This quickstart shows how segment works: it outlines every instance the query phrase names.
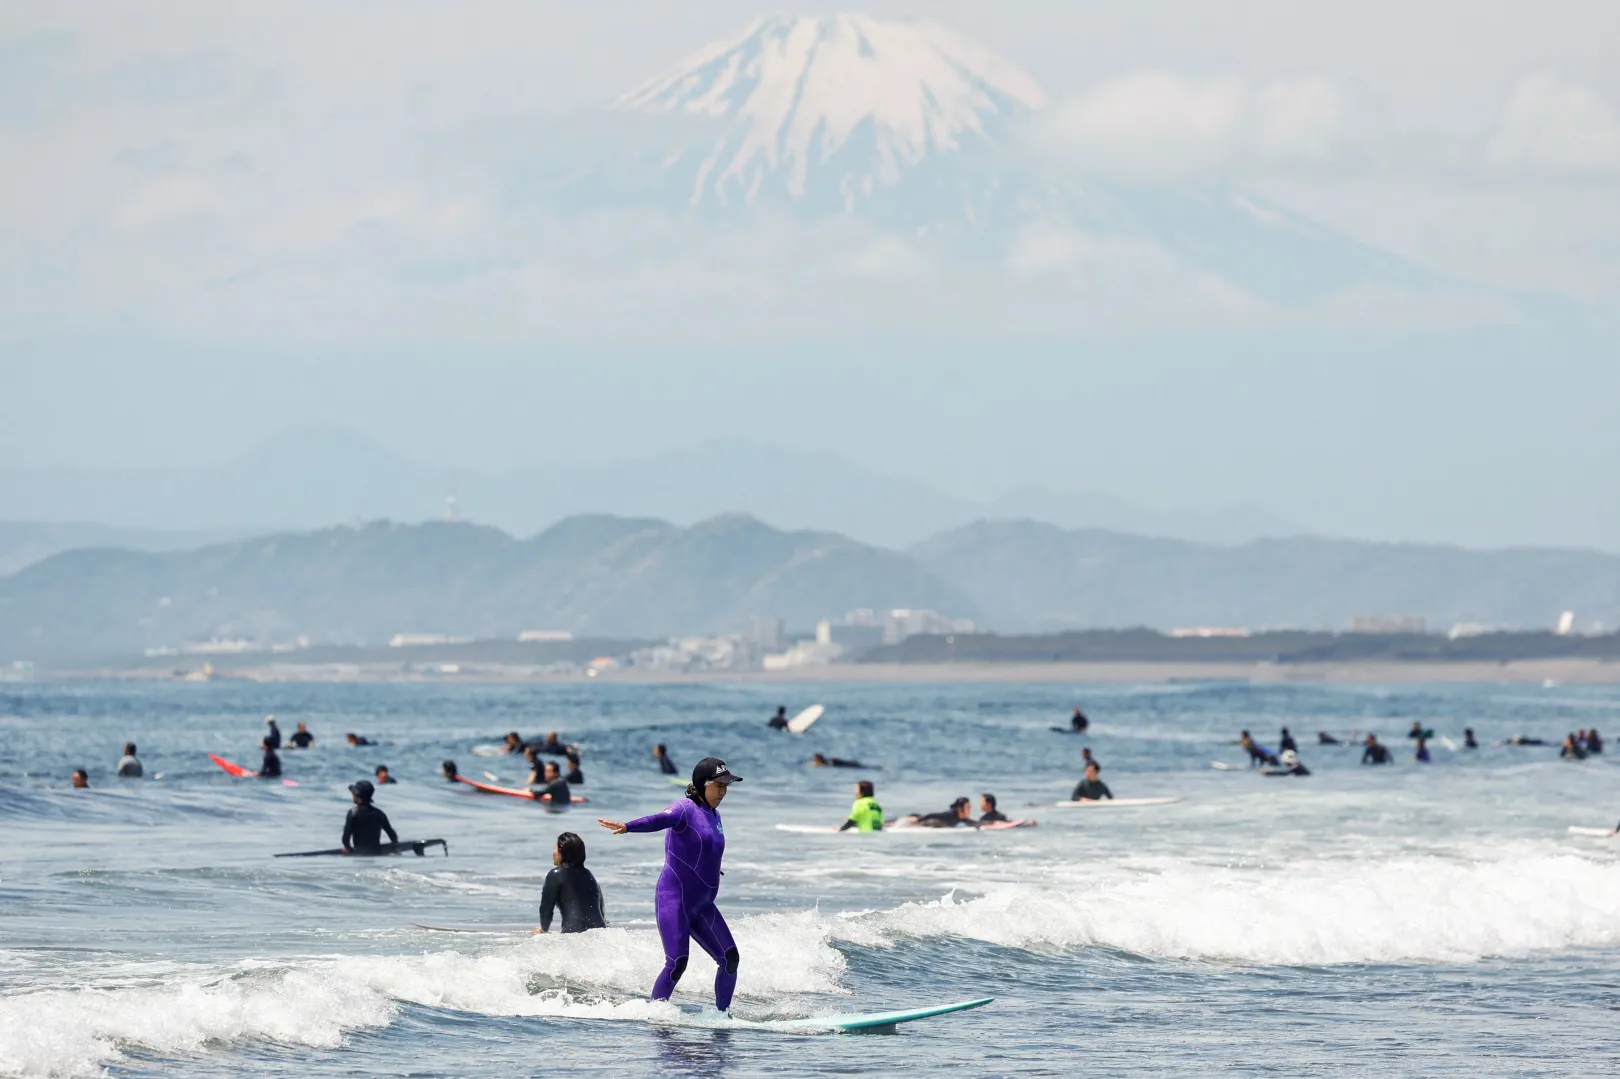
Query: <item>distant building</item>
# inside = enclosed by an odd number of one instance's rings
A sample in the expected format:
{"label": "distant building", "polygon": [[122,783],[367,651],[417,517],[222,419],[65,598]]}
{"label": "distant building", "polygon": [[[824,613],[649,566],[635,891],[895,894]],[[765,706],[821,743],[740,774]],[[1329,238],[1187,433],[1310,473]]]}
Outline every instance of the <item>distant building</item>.
{"label": "distant building", "polygon": [[1575,617],[1575,613],[1571,610],[1567,610],[1562,613],[1557,622],[1554,632],[1560,636],[1569,636],[1573,631]]}
{"label": "distant building", "polygon": [[1172,629],[1169,634],[1172,638],[1245,638],[1251,636],[1251,631],[1244,627],[1181,627]]}
{"label": "distant building", "polygon": [[689,637],[671,639],[664,644],[636,651],[627,658],[628,665],[638,669],[684,673],[718,670],[750,670],[756,667],[760,650],[744,639],[736,637]]}
{"label": "distant building", "polygon": [[837,646],[847,652],[857,652],[883,644],[884,634],[883,627],[871,622],[859,624],[842,623],[824,619],[817,624],[815,643],[825,646]]}
{"label": "distant building", "polygon": [[13,661],[7,666],[0,666],[0,682],[17,682],[30,681],[33,676],[34,669],[31,661]]}
{"label": "distant building", "polygon": [[1359,615],[1351,618],[1348,629],[1352,633],[1379,634],[1422,634],[1426,632],[1426,620],[1423,616],[1409,615]]}
{"label": "distant building", "polygon": [[471,643],[473,639],[469,637],[438,634],[408,633],[398,633],[389,640],[389,647],[396,648],[433,646]]}
{"label": "distant building", "polygon": [[785,634],[783,620],[777,617],[757,616],[750,620],[748,640],[763,651],[776,651],[782,647]]}
{"label": "distant building", "polygon": [[1493,632],[1493,628],[1487,624],[1474,622],[1460,622],[1454,624],[1447,633],[1447,638],[1453,640],[1481,636]]}
{"label": "distant building", "polygon": [[784,653],[766,654],[762,659],[763,669],[767,671],[780,670],[804,666],[816,666],[829,664],[842,655],[844,651],[842,645],[808,641],[799,641]]}
{"label": "distant building", "polygon": [[912,636],[931,634],[936,635],[973,632],[974,626],[971,620],[950,618],[936,611],[921,609],[896,609],[889,611],[883,628],[883,641],[887,644],[899,643]]}
{"label": "distant building", "polygon": [[216,638],[208,641],[188,643],[182,646],[182,652],[189,654],[212,655],[223,655],[247,653],[261,650],[261,645],[255,641],[240,639],[226,639]]}
{"label": "distant building", "polygon": [[519,633],[518,640],[522,642],[562,642],[574,640],[572,632],[559,630],[526,630]]}

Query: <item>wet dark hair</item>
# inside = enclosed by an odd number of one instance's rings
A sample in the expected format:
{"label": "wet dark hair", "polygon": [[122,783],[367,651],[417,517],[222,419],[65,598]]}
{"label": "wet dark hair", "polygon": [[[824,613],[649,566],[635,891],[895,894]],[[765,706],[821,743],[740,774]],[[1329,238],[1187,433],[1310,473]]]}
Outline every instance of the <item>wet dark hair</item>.
{"label": "wet dark hair", "polygon": [[126,743],[123,751],[126,755],[130,755],[132,756],[136,754],[137,750],[136,744],[132,742],[133,743]]}
{"label": "wet dark hair", "polygon": [[952,808],[955,808],[966,805],[971,805],[970,799],[963,797],[958,797],[952,804]]}
{"label": "wet dark hair", "polygon": [[686,788],[685,793],[685,797],[697,804],[705,808],[710,808],[707,802],[703,791],[695,784],[689,783]]}
{"label": "wet dark hair", "polygon": [[577,834],[571,831],[558,834],[556,845],[564,865],[577,866],[583,865],[586,859],[586,847],[582,838]]}
{"label": "wet dark hair", "polygon": [[374,770],[374,774],[379,774],[389,772],[389,767],[385,764],[379,764]]}
{"label": "wet dark hair", "polygon": [[858,792],[861,797],[873,797],[875,789],[872,781],[868,780],[860,780],[857,785]]}
{"label": "wet dark hair", "polygon": [[985,793],[981,795],[983,799],[993,811],[997,808],[997,800],[995,795],[990,793]]}
{"label": "wet dark hair", "polygon": [[658,743],[655,747],[655,752],[667,755],[667,745],[663,743]]}
{"label": "wet dark hair", "polygon": [[458,769],[455,760],[446,760],[442,762],[442,770],[447,774],[453,776],[458,775]]}

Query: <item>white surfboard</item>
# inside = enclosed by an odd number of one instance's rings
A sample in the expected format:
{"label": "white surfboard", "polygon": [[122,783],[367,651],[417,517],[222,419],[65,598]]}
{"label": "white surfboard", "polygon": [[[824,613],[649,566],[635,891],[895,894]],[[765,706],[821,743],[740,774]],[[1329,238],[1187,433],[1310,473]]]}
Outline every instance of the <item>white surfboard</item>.
{"label": "white surfboard", "polygon": [[488,744],[474,746],[472,752],[478,756],[489,757],[502,756],[507,755],[507,751],[504,745]]}
{"label": "white surfboard", "polygon": [[1609,838],[1615,835],[1614,829],[1577,826],[1568,826],[1568,833],[1572,835],[1600,838]]}
{"label": "white surfboard", "polygon": [[994,997],[972,1000],[899,1011],[823,1016],[789,1020],[750,1020],[731,1017],[725,1013],[709,1012],[694,1016],[684,1016],[679,1025],[697,1025],[721,1028],[806,1033],[894,1033],[898,1024],[979,1008],[992,1002]]}
{"label": "white surfboard", "polygon": [[414,928],[434,932],[504,935],[531,935],[538,926],[534,923],[446,923],[442,924],[412,923]]}
{"label": "white surfboard", "polygon": [[[774,827],[780,831],[796,834],[838,834],[841,829],[836,826],[810,825],[801,824],[779,823]],[[850,829],[852,833],[858,829]]]}
{"label": "white surfboard", "polygon": [[822,705],[816,704],[805,709],[788,721],[787,730],[794,734],[802,734],[810,728],[823,714],[825,709]]}
{"label": "white surfboard", "polygon": [[1066,800],[1048,804],[1053,807],[1093,809],[1108,808],[1122,808],[1166,805],[1180,802],[1185,799],[1181,796],[1162,796],[1161,797],[1123,798],[1092,800]]}
{"label": "white surfboard", "polygon": [[1237,770],[1243,770],[1246,766],[1232,764],[1221,761],[1212,761],[1209,766],[1213,769],[1226,771]]}

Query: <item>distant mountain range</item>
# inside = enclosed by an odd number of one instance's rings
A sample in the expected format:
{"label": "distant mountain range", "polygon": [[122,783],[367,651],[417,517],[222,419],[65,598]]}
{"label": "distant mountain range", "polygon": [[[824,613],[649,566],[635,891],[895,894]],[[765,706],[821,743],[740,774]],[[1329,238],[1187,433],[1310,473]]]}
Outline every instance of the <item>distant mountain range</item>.
{"label": "distant mountain range", "polygon": [[1004,632],[1123,626],[1343,627],[1357,614],[1419,614],[1439,629],[1461,620],[1516,627],[1548,627],[1566,608],[1576,611],[1581,624],[1620,624],[1620,557],[1579,551],[1535,550],[1473,552],[1452,548],[1311,539],[1270,540],[1229,547],[1014,522],[981,523],[943,533],[904,552],[872,547],[830,532],[780,531],[749,517],[727,514],[685,529],[659,520],[595,515],[570,518],[527,540],[471,524],[375,524],[266,536],[175,553],[96,549],[61,553],[0,580],[0,659],[75,660],[125,656],[145,649],[219,637],[377,645],[402,632],[512,639],[524,629],[551,629],[602,637],[647,638],[744,630],[752,616],[777,616],[801,631],[852,608],[929,607]]}
{"label": "distant mountain range", "polygon": [[252,530],[228,529],[205,529],[177,531],[119,527],[87,523],[45,523],[0,521],[0,578],[61,551],[96,547],[151,551],[184,550],[244,537]]}
{"label": "distant mountain range", "polygon": [[[1300,529],[1262,510],[1238,507],[1166,512],[1107,495],[1060,492],[1029,486],[983,502],[948,495],[924,483],[881,475],[837,455],[741,441],[714,441],[684,450],[596,465],[531,467],[496,473],[420,465],[349,429],[317,426],[290,429],[223,465],[165,469],[0,469],[0,505],[17,521],[96,521],[122,529],[211,531],[214,535],[315,529],[357,520],[417,521],[442,517],[453,492],[464,516],[519,536],[530,535],[568,517],[583,514],[648,515],[686,525],[731,512],[753,515],[779,528],[825,528],[877,546],[901,547],[978,519],[1027,518],[1062,525],[1225,542],[1296,532]],[[24,542],[0,527],[0,564],[16,569],[22,557],[87,545],[70,527],[30,525],[34,533]],[[148,550],[169,545],[131,539],[118,544]]]}

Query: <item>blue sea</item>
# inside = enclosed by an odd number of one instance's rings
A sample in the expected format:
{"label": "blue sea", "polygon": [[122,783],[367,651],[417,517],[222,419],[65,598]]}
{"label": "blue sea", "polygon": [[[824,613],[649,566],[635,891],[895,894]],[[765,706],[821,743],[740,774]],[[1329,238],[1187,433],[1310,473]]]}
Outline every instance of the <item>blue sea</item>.
{"label": "blue sea", "polygon": [[[542,686],[107,683],[0,685],[0,1074],[22,1076],[974,1075],[1614,1076],[1620,1063],[1620,843],[1566,832],[1620,821],[1620,754],[1560,762],[1556,743],[1577,727],[1620,733],[1620,689],[1546,686],[952,685],[573,684]],[[994,996],[982,1009],[906,1025],[894,1037],[796,1034],[701,1025],[714,967],[698,950],[672,1003],[645,999],[661,959],[650,903],[663,849],[659,836],[609,836],[594,821],[649,813],[681,795],[653,765],[658,741],[684,769],[712,753],[745,778],[725,802],[726,866],[720,901],[744,956],[734,1016],[751,1019],[811,1017]],[[582,745],[589,805],[558,811],[444,782],[440,762],[520,783],[519,763],[473,752],[512,729],[532,738],[552,729]],[[412,923],[532,923],[555,837],[579,831],[606,896],[610,928],[571,937],[424,932]],[[777,824],[837,825],[849,810],[855,778],[870,777],[888,814],[932,811],[988,791],[1035,828],[819,835],[784,832]],[[337,846],[351,783],[382,762],[400,779],[377,799],[405,837],[447,839],[449,857],[273,859],[272,853]],[[290,785],[226,776],[208,752],[255,767],[266,714],[316,733],[314,749],[282,753]],[[1181,796],[1173,805],[1089,810],[1027,806],[1068,797],[1088,745],[1117,797]],[[1265,778],[1246,768],[1234,742],[1241,727],[1273,745],[1283,725],[1298,737],[1311,778]],[[1376,732],[1396,750],[1395,766],[1361,767],[1357,748],[1316,745],[1316,732]],[[766,730],[768,715],[821,702],[826,716],[803,737]],[[1414,720],[1437,731],[1433,763],[1415,764],[1405,732]],[[122,742],[138,742],[146,779],[113,778]],[[1088,737],[1054,733],[1077,703],[1094,719]],[[816,751],[874,765],[862,772],[805,765]],[[1514,733],[1547,738],[1547,748],[1492,746]],[[70,789],[73,768],[88,769],[91,789]],[[1467,726],[1485,746],[1453,749]],[[350,749],[348,730],[383,744]]]}

